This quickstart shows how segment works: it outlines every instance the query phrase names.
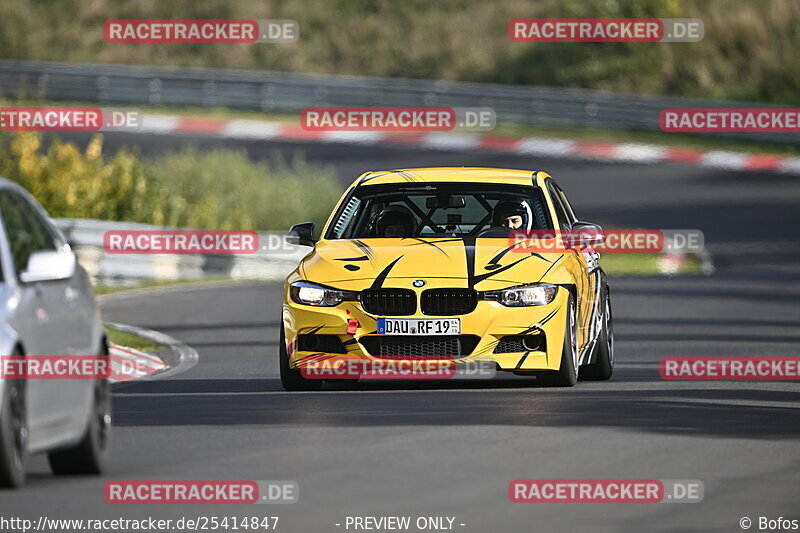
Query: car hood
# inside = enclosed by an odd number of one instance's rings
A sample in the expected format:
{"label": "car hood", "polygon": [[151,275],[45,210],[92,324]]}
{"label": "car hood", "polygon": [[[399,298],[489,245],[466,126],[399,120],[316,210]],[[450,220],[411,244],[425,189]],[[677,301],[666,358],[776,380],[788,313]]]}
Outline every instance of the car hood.
{"label": "car hood", "polygon": [[[406,238],[398,239],[327,240],[318,242],[313,251],[301,262],[299,274],[306,280],[327,284],[343,281],[370,280],[370,284],[379,287],[388,279],[399,278],[453,278],[467,280],[467,286],[489,290],[489,281],[498,281],[514,283],[528,283],[540,281],[544,274],[558,263],[563,254],[557,253],[548,254],[524,253],[513,250],[507,239],[487,238],[437,238],[431,239]],[[477,286],[484,283],[484,287]]]}

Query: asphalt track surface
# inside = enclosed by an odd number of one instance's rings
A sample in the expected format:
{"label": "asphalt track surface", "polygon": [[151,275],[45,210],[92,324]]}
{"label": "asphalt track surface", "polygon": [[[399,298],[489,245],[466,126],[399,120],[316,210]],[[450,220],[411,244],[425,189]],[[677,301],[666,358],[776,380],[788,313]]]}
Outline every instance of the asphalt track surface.
{"label": "asphalt track surface", "polygon": [[[507,532],[538,531],[740,531],[739,519],[750,516],[757,531],[759,516],[800,518],[800,406],[797,382],[670,382],[659,379],[657,363],[664,356],[715,355],[796,356],[800,335],[800,248],[796,233],[800,225],[799,178],[767,173],[737,172],[672,165],[613,164],[480,153],[429,151],[399,147],[247,142],[202,138],[109,134],[105,146],[138,145],[145,154],[168,151],[189,143],[202,147],[233,145],[245,148],[254,159],[302,151],[313,163],[333,166],[346,184],[363,170],[437,165],[496,166],[543,169],[557,177],[582,219],[647,228],[703,229],[719,268],[713,276],[611,278],[617,339],[617,369],[610,383],[582,382],[572,389],[548,389],[518,378],[455,384],[360,384],[350,389],[334,385],[314,393],[283,393],[278,380],[277,349],[281,290],[280,283],[244,283],[160,291],[108,299],[102,307],[105,319],[159,330],[195,347],[201,356],[197,366],[170,379],[122,386],[114,395],[116,431],[112,466],[103,478],[52,478],[41,458],[34,459],[27,488],[0,494],[0,516],[81,518],[280,515],[279,530],[295,532],[344,531],[345,516],[455,516],[456,531]],[[116,506],[103,503],[103,482],[112,479],[231,479],[296,480],[301,488],[298,504],[259,506]],[[699,479],[705,486],[705,501],[694,504],[513,504],[507,497],[508,482],[515,479]],[[69,138],[84,143],[88,137],[77,133]]]}

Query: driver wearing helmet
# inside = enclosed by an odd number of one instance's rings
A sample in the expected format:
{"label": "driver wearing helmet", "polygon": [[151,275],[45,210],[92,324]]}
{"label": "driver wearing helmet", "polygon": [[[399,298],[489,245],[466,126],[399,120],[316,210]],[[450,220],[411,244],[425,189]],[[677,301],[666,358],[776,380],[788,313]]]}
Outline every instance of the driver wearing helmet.
{"label": "driver wearing helmet", "polygon": [[492,225],[495,227],[506,227],[510,229],[527,229],[528,225],[529,215],[527,207],[523,202],[515,201],[502,201],[497,203],[493,210],[493,218]]}
{"label": "driver wearing helmet", "polygon": [[376,222],[377,235],[380,237],[393,238],[401,238],[410,237],[415,234],[416,226],[416,220],[412,212],[404,206],[400,205],[392,205],[385,208],[378,216]]}

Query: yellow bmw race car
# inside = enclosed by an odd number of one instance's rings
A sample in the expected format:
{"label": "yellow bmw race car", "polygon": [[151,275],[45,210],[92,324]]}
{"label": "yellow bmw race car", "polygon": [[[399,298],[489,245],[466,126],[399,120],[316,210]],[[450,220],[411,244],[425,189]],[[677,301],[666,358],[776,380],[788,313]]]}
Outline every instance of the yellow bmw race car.
{"label": "yellow bmw race car", "polygon": [[[314,370],[411,361],[432,361],[454,366],[475,362],[520,375],[530,375],[549,385],[574,386],[578,379],[610,379],[615,359],[609,287],[592,246],[604,240],[600,226],[578,220],[564,193],[549,174],[531,171],[485,168],[422,168],[366,173],[354,181],[341,198],[316,241],[313,222],[293,226],[289,241],[312,248],[285,282],[280,349],[280,378],[286,390],[319,390],[326,374],[308,371]],[[559,232],[588,232],[574,247],[567,239],[552,250],[519,246],[514,234],[537,230]]]}

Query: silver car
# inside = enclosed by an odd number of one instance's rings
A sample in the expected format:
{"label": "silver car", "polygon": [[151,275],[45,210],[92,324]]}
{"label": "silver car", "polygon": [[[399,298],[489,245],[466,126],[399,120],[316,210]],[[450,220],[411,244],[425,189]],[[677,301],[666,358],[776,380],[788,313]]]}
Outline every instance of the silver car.
{"label": "silver car", "polygon": [[[13,182],[0,177],[0,355],[31,357],[38,355],[64,356],[89,355],[108,356],[108,347],[88,277],[61,233],[49,220],[46,212],[29,193]],[[0,375],[0,486],[15,487],[24,483],[26,458],[31,454],[47,452],[50,466],[55,474],[95,474],[101,472],[108,455],[111,419],[109,387],[107,379],[13,379]]]}

